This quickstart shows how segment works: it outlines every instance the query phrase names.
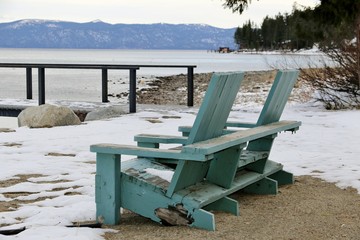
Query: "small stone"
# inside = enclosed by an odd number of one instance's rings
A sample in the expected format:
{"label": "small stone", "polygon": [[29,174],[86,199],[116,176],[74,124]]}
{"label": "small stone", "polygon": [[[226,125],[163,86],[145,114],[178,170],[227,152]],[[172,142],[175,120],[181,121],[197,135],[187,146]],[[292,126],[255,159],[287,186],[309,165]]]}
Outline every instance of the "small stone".
{"label": "small stone", "polygon": [[14,129],[6,128],[0,128],[0,133],[3,132],[4,133],[15,132],[15,130]]}
{"label": "small stone", "polygon": [[148,122],[153,123],[162,123],[162,121],[158,119],[147,119]]}
{"label": "small stone", "polygon": [[3,144],[3,146],[8,147],[20,147],[23,145],[20,143],[16,143],[12,142],[12,143],[7,142]]}
{"label": "small stone", "polygon": [[162,116],[162,118],[167,119],[181,119],[181,117],[179,116]]}
{"label": "small stone", "polygon": [[88,113],[85,119],[85,121],[89,121],[105,119],[113,118],[118,117],[122,115],[126,114],[129,112],[122,106],[112,106],[110,107],[102,108],[98,110],[94,111]]}
{"label": "small stone", "polygon": [[61,153],[51,152],[45,155],[46,156],[63,156],[74,157],[77,155],[75,154],[71,154]]}

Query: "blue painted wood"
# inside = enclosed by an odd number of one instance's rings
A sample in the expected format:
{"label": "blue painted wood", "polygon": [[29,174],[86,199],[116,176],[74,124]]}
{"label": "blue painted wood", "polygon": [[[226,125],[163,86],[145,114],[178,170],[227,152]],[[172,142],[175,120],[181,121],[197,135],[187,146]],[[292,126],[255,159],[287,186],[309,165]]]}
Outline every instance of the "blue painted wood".
{"label": "blue painted wood", "polygon": [[226,126],[227,127],[245,128],[250,128],[258,126],[256,125],[258,124],[247,122],[239,122],[231,121],[227,121]]}
{"label": "blue painted wood", "polygon": [[269,178],[273,179],[277,181],[279,186],[289,184],[293,184],[294,182],[294,178],[293,174],[283,170],[281,170],[269,176]]}
{"label": "blue painted wood", "polygon": [[[299,72],[300,71],[289,70],[284,71],[278,71],[272,87],[270,90],[269,95],[262,110],[256,125],[258,126],[279,121],[287,101],[296,82]],[[254,151],[270,151],[273,143],[276,136],[269,136],[251,141],[248,145],[247,150]],[[254,164],[250,164],[246,167],[250,170],[258,172],[262,172],[265,165],[266,159],[263,160],[252,163]]]}
{"label": "blue painted wood", "polygon": [[[274,122],[279,121],[286,104],[293,88],[296,82],[299,72],[298,70],[281,70],[278,71],[265,103],[263,108],[256,123],[241,122],[231,121],[226,122],[226,127],[246,128],[250,128]],[[192,126],[180,126],[178,130],[182,133],[183,136],[188,136],[191,130]]]}
{"label": "blue painted wood", "polygon": [[139,134],[134,137],[134,141],[138,142],[138,146],[139,146],[143,143],[154,143],[173,144],[186,144],[188,140],[188,138],[187,137],[175,136],[166,135],[146,134]]}
{"label": "blue painted wood", "polygon": [[142,147],[138,147],[129,145],[113,144],[95,144],[90,146],[90,150],[93,152],[113,154],[128,155],[140,156],[144,157],[153,158],[157,158],[174,159],[178,160],[180,159],[196,161],[207,161],[213,158],[213,156],[209,155],[193,153],[186,153],[181,150],[173,149],[161,149]]}
{"label": "blue painted wood", "polygon": [[261,125],[279,121],[280,118],[293,88],[297,80],[299,74],[299,70],[283,70],[278,72],[275,79],[273,84],[257,122],[257,126]]}
{"label": "blue painted wood", "polygon": [[[188,144],[221,136],[227,119],[234,101],[239,90],[242,79],[243,79],[244,73],[235,73],[230,74],[214,74],[204,97],[204,99],[194,123],[194,126],[190,133],[186,144]],[[209,163],[204,164],[204,163],[185,161],[179,161],[178,166],[177,164],[174,177],[167,191],[166,195],[170,197],[175,192],[185,188],[203,180],[209,168]],[[235,171],[236,167],[230,170]],[[230,179],[225,182],[231,181]]]}
{"label": "blue painted wood", "polygon": [[[116,224],[120,218],[118,210],[120,206],[160,223],[170,223],[164,214],[170,213],[177,218],[172,223],[197,227],[209,230],[215,230],[215,222],[214,215],[206,210],[219,210],[239,214],[238,202],[227,197],[232,193],[245,188],[249,191],[260,193],[276,193],[278,180],[282,183],[288,182],[292,175],[282,170],[282,165],[271,161],[267,159],[269,151],[259,151],[263,148],[271,148],[272,140],[278,132],[298,129],[301,123],[294,121],[278,121],[268,124],[263,121],[260,126],[236,132],[224,130],[227,119],[243,77],[243,72],[234,74],[215,74],[210,83],[202,105],[191,129],[188,137],[180,137],[145,135],[139,135],[135,137],[138,142],[139,147],[115,144],[99,144],[91,146],[91,151],[97,152],[96,198],[98,218],[110,224]],[[284,100],[280,99],[267,104],[266,111],[275,112],[267,118],[280,117],[283,107],[280,103]],[[177,149],[159,149],[159,143],[178,143],[185,146]],[[138,156],[137,158],[124,162],[119,172],[121,154]],[[166,171],[173,174],[171,179],[163,179],[152,171]],[[250,171],[246,166],[259,163],[264,165],[262,171]],[[277,91],[286,95],[291,89],[276,86]],[[176,168],[159,163],[162,159],[169,163],[175,163]],[[252,147],[243,151],[248,141]],[[242,170],[237,169],[242,161]],[[276,99],[273,92],[271,97]],[[115,184],[108,184],[111,180]]]}
{"label": "blue painted wood", "polygon": [[138,142],[138,147],[154,148],[159,148],[159,146],[160,144],[156,142]]}
{"label": "blue painted wood", "polygon": [[278,184],[275,180],[266,177],[244,188],[243,191],[248,193],[257,194],[270,194],[274,195],[277,194]]}
{"label": "blue painted wood", "polygon": [[240,144],[242,145],[235,146],[224,150],[214,154],[214,158],[211,162],[208,172],[206,176],[207,181],[214,183],[225,188],[230,188],[236,173],[238,164],[241,154],[242,150],[247,144]]}
{"label": "blue painted wood", "polygon": [[235,74],[213,74],[213,79],[211,79],[209,86],[203,100],[192,128],[189,134],[187,145],[197,142],[213,138],[221,135],[232,106],[237,94],[244,76],[243,71]]}
{"label": "blue painted wood", "polygon": [[129,173],[123,172],[121,178],[121,206],[145,217],[157,222],[161,223],[162,220],[157,216],[155,210],[158,208],[167,208],[173,204],[172,200],[164,195],[163,190],[160,186],[155,186],[143,179]]}
{"label": "blue painted wood", "polygon": [[207,161],[213,158],[212,154],[223,150],[255,139],[262,138],[275,133],[296,128],[300,126],[302,122],[292,121],[282,121],[273,123],[242,131],[240,131],[225,135],[216,138],[185,146],[181,150],[161,149],[157,149],[125,145],[115,144],[101,144],[91,145],[90,149],[94,152],[114,154],[118,154],[133,155],[154,158],[168,158],[189,160],[196,161]]}
{"label": "blue painted wood", "polygon": [[244,72],[240,72],[236,73],[222,73],[220,74],[214,73],[211,80],[193,125],[193,129],[185,137],[161,135],[140,134],[135,136],[134,140],[138,142],[138,146],[148,146],[142,143],[149,142],[154,143],[173,144],[171,143],[186,144],[190,144],[196,142],[201,141],[222,135],[224,127],[232,106],[235,99],[244,76]]}
{"label": "blue painted wood", "polygon": [[269,152],[267,151],[253,151],[243,150],[238,164],[238,168],[240,168],[246,166],[247,164],[255,162],[262,159],[267,159],[269,155]]}
{"label": "blue painted wood", "polygon": [[260,138],[280,132],[293,129],[299,127],[301,124],[301,122],[295,121],[280,121],[277,122],[253,128],[235,132],[212,139],[184,146],[182,149],[182,153],[203,154],[211,154],[233,146]]}
{"label": "blue painted wood", "polygon": [[96,170],[95,199],[97,207],[96,211],[96,215],[97,221],[106,224],[118,224],[120,219],[120,193],[121,189],[119,188],[120,184],[120,155],[97,153]]}
{"label": "blue painted wood", "polygon": [[228,197],[224,197],[204,207],[205,210],[211,211],[211,210],[227,212],[233,214],[233,215],[238,216],[240,215],[239,210],[239,205],[237,201]]}
{"label": "blue painted wood", "polygon": [[194,213],[193,214],[194,222],[190,225],[194,227],[200,228],[211,231],[215,231],[215,219],[214,214],[211,213],[202,209],[195,209]]}
{"label": "blue painted wood", "polygon": [[193,161],[179,160],[179,161],[176,167],[172,182],[167,190],[166,194],[169,198],[170,197],[174,194],[173,193],[180,190],[199,182],[203,181],[209,167],[209,162],[202,163]]}
{"label": "blue painted wood", "polygon": [[203,208],[208,205],[220,199],[238,191],[264,178],[277,172],[282,170],[283,166],[281,164],[268,160],[266,163],[265,169],[263,173],[258,173],[246,170],[242,170],[237,172],[231,187],[227,189],[207,181],[203,181],[175,193],[172,198],[173,199],[180,202],[189,209],[193,208],[195,209],[199,208]]}

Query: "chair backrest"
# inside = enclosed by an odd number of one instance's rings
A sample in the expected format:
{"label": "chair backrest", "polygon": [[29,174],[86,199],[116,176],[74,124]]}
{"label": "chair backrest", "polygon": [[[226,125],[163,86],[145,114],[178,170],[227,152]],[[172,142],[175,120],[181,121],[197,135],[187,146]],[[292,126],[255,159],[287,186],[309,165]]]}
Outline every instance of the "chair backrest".
{"label": "chair backrest", "polygon": [[[298,70],[280,70],[277,74],[272,87],[266,100],[263,108],[261,112],[258,120],[256,124],[258,126],[267,124],[279,121],[289,97],[294,86],[296,82],[299,72]],[[270,151],[274,140],[274,138],[263,138],[248,142],[247,150],[252,151]],[[258,161],[253,164],[255,170],[261,164],[266,162],[264,161]]]}
{"label": "chair backrest", "polygon": [[196,118],[192,127],[186,144],[191,144],[196,142],[210,139],[222,135],[225,124],[228,117],[244,76],[244,72],[237,72],[233,73],[215,73],[213,74]]}
{"label": "chair backrest", "polygon": [[271,123],[279,121],[280,118],[287,102],[293,88],[296,82],[299,72],[298,70],[280,70],[277,74],[268,96],[259,117],[256,125],[262,125]]}
{"label": "chair backrest", "polygon": [[[187,144],[191,144],[196,142],[210,139],[222,135],[223,130],[227,119],[229,115],[244,76],[244,72],[238,72],[236,73],[214,73],[211,79],[207,90],[188,138]],[[202,181],[207,174],[210,164],[209,162],[203,162],[179,160],[170,184],[166,192],[166,196],[172,196],[175,192]]]}

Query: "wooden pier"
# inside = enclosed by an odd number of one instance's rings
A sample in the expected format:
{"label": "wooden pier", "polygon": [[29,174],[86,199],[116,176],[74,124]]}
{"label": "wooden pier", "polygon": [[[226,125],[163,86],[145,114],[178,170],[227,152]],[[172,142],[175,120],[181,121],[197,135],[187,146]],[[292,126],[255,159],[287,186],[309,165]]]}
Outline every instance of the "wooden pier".
{"label": "wooden pier", "polygon": [[[32,90],[32,69],[37,69],[38,73],[38,104],[40,105],[45,104],[46,100],[45,96],[46,90],[46,86],[45,69],[99,69],[102,73],[102,102],[104,103],[108,102],[108,70],[129,70],[129,112],[132,113],[136,112],[136,77],[137,71],[141,68],[187,68],[187,79],[188,93],[187,106],[193,106],[193,92],[194,85],[193,78],[195,65],[134,65],[102,64],[53,64],[31,63],[0,63],[0,68],[22,68],[26,70],[26,99],[33,99]],[[0,116],[16,116],[21,112],[21,108],[16,108],[13,106],[0,106]]]}

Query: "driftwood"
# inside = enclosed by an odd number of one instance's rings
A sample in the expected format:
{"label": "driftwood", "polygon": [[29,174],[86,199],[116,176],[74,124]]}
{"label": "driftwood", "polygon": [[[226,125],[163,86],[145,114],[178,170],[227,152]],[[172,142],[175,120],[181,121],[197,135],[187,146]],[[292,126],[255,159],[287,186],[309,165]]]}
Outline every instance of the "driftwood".
{"label": "driftwood", "polygon": [[76,155],[77,154],[68,153],[70,154],[65,153],[61,153],[51,152],[45,155],[46,156],[60,156],[75,157]]}
{"label": "driftwood", "polygon": [[0,235],[15,235],[27,229],[24,227],[23,228],[15,229],[4,230],[0,230]]}
{"label": "driftwood", "polygon": [[89,223],[85,224],[75,223],[72,225],[65,226],[70,228],[77,227],[81,227],[96,228],[101,228],[102,226],[102,224],[100,223]]}

